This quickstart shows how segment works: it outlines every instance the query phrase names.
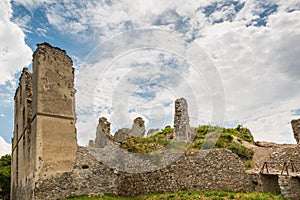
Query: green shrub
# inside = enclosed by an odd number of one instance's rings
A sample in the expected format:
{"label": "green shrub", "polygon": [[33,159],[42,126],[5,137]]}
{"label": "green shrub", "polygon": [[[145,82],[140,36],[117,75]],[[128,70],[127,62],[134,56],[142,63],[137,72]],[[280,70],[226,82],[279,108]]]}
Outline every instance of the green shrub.
{"label": "green shrub", "polygon": [[239,144],[231,144],[229,147],[230,150],[235,153],[241,158],[246,160],[250,160],[252,159],[254,154],[253,150],[250,149],[246,147]]}
{"label": "green shrub", "polygon": [[11,167],[11,156],[9,155],[5,155],[0,158],[0,199],[6,200],[10,199],[10,183],[11,173],[10,175]]}
{"label": "green shrub", "polygon": [[246,170],[250,169],[254,167],[254,161],[252,160],[249,160],[245,161],[244,165],[245,163],[245,168]]}

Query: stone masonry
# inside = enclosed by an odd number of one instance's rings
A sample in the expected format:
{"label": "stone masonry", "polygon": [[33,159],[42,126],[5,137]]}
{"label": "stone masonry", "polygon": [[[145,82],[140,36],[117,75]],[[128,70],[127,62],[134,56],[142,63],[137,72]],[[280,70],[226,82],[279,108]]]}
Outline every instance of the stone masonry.
{"label": "stone masonry", "polygon": [[129,134],[133,136],[139,137],[143,137],[144,136],[146,131],[144,123],[144,121],[141,117],[137,117],[136,120],[135,118],[131,129]]}
{"label": "stone masonry", "polygon": [[174,126],[175,138],[178,140],[183,140],[187,141],[191,140],[191,130],[189,122],[188,107],[187,101],[183,98],[182,98],[175,100],[175,107],[174,122]]}
{"label": "stone masonry", "polygon": [[291,123],[294,134],[294,137],[297,143],[299,144],[300,142],[300,119],[294,119],[296,120],[292,120]]}
{"label": "stone masonry", "polygon": [[123,129],[119,129],[114,135],[114,141],[120,143],[126,142],[124,141],[126,140],[131,136],[129,135],[130,129],[128,128],[121,128]]}
{"label": "stone masonry", "polygon": [[110,125],[111,123],[107,121],[108,120],[104,117],[101,117],[99,120],[99,122],[97,128],[95,143],[95,147],[102,148],[108,143],[108,140],[112,140],[113,139],[110,133]]}
{"label": "stone masonry", "polygon": [[[162,192],[171,192],[187,190],[221,190],[241,192],[259,191],[272,192],[279,192],[293,199],[300,199],[299,186],[300,188],[299,175],[292,176],[268,175],[246,172],[244,164],[236,154],[226,149],[214,149],[197,152],[167,152],[168,149],[144,155],[131,153],[121,148],[119,143],[123,142],[131,135],[143,137],[145,132],[144,120],[140,117],[136,118],[131,129],[121,129],[113,138],[110,134],[110,122],[105,118],[100,118],[96,134],[96,138],[89,147],[78,147],[76,139],[74,99],[74,71],[71,58],[67,55],[65,51],[47,44],[48,43],[39,44],[33,56],[33,70],[32,74],[25,67],[20,78],[20,82],[15,94],[14,127],[14,134],[12,141],[11,190],[11,200],[36,200],[64,198],[75,195],[95,195],[110,194],[130,196]],[[191,140],[191,129],[189,123],[188,108],[187,101],[182,98],[175,101],[174,129],[175,139],[187,141]],[[296,121],[292,123],[297,142],[299,142],[299,123]],[[298,146],[290,158],[297,161],[300,155]],[[173,157],[177,159],[169,161]],[[149,169],[144,171],[140,169]]]}
{"label": "stone masonry", "polygon": [[35,185],[38,180],[46,179],[56,174],[74,171],[73,170],[76,160],[77,145],[76,138],[75,121],[74,98],[74,71],[71,58],[63,50],[53,47],[46,43],[39,44],[33,56],[32,75],[26,68],[23,71],[18,88],[15,95],[15,120],[14,135],[12,139],[12,164],[11,199],[34,199],[34,191]]}

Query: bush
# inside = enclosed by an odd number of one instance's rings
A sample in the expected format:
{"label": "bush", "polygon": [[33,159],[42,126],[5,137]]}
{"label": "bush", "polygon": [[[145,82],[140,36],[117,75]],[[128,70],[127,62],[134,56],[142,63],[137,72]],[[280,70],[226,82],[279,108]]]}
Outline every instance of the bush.
{"label": "bush", "polygon": [[250,160],[252,159],[254,154],[253,150],[250,149],[241,145],[237,144],[231,144],[229,148],[232,152],[236,153],[239,157],[246,160]]}
{"label": "bush", "polygon": [[11,156],[9,155],[5,155],[0,158],[0,199],[6,200],[10,199],[10,183],[11,173],[10,175],[11,169]]}

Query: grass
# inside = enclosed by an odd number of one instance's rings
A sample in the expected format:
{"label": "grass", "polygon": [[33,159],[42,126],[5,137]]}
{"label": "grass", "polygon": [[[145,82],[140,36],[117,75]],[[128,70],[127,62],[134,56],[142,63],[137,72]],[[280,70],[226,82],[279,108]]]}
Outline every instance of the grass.
{"label": "grass", "polygon": [[[246,141],[252,143],[254,143],[253,137],[250,131],[246,128],[239,125],[235,128],[224,128],[215,126],[211,126],[205,125],[194,129],[194,139],[192,143],[187,145],[173,140],[174,129],[170,127],[166,127],[166,128],[145,138],[135,137],[132,136],[125,141],[121,146],[122,148],[126,149],[130,152],[137,153],[147,153],[154,152],[160,149],[165,148],[172,148],[178,150],[187,151],[198,151],[202,149],[221,148],[225,148],[230,150],[235,153],[245,162],[246,162],[252,159],[254,152],[250,149],[242,145],[242,141]],[[251,167],[249,161],[247,167]]]}
{"label": "grass", "polygon": [[79,200],[148,200],[165,200],[169,199],[180,200],[197,199],[210,200],[228,200],[232,199],[249,200],[284,200],[284,197],[282,195],[270,193],[253,192],[249,193],[240,193],[220,191],[188,191],[184,192],[179,192],[169,193],[155,194],[145,195],[133,197],[119,197],[111,195],[105,195],[101,197],[90,197],[86,196],[72,197],[66,199]]}

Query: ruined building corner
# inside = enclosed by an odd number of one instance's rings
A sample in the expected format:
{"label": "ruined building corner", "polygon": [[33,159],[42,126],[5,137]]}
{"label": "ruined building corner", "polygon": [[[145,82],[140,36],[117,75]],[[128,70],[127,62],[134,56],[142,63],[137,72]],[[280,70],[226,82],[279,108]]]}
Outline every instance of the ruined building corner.
{"label": "ruined building corner", "polygon": [[65,51],[46,43],[37,45],[37,50],[33,53],[32,73],[29,72],[27,68],[24,67],[14,99],[14,134],[12,140],[11,189],[11,199],[32,199],[34,196],[34,186],[37,181],[52,175],[72,171],[76,161],[77,143],[76,138],[74,101],[74,72],[72,60]]}

